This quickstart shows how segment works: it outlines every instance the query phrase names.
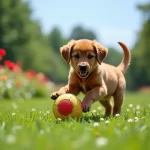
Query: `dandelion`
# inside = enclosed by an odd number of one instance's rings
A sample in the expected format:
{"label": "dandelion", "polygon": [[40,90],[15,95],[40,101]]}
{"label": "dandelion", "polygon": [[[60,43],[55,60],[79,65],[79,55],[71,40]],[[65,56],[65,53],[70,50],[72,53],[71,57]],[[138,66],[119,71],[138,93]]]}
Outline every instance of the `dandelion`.
{"label": "dandelion", "polygon": [[34,112],[37,110],[34,108],[32,108],[31,111]]}
{"label": "dandelion", "polygon": [[16,142],[16,137],[14,135],[10,134],[6,136],[6,141],[8,144],[12,144]]}
{"label": "dandelion", "polygon": [[118,117],[121,115],[119,114],[114,115],[117,117]]}
{"label": "dandelion", "polygon": [[104,118],[100,118],[100,121],[104,121]]}
{"label": "dandelion", "polygon": [[12,113],[12,116],[15,116],[16,114],[17,113]]}
{"label": "dandelion", "polygon": [[99,125],[99,123],[98,122],[94,122],[93,126],[96,127],[100,126]]}
{"label": "dandelion", "polygon": [[102,147],[108,144],[108,139],[104,137],[100,137],[96,139],[96,146],[98,147]]}
{"label": "dandelion", "polygon": [[131,117],[130,120],[129,118],[127,122],[131,123],[132,121],[133,123],[133,119]]}
{"label": "dandelion", "polygon": [[105,123],[108,124],[111,122],[108,120],[106,120]]}
{"label": "dandelion", "polygon": [[136,108],[138,111],[140,109],[140,105],[137,105]]}
{"label": "dandelion", "polygon": [[132,108],[133,106],[133,104],[129,104],[129,107]]}

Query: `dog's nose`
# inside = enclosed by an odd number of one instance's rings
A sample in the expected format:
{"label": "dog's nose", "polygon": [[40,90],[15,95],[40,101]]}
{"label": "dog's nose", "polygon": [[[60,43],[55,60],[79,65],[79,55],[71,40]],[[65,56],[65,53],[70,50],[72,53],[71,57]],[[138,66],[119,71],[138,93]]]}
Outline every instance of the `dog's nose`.
{"label": "dog's nose", "polygon": [[80,65],[79,68],[80,66],[80,71],[86,71],[87,67],[86,65]]}

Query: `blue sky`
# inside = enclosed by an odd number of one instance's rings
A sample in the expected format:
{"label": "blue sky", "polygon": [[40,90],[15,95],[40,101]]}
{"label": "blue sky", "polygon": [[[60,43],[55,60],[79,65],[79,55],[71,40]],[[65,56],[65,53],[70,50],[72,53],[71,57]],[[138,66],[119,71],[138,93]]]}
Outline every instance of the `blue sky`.
{"label": "blue sky", "polygon": [[111,46],[118,47],[117,41],[122,41],[127,44],[131,49],[136,39],[137,32],[139,31],[142,24],[141,18],[142,16],[140,12],[136,8],[136,4],[147,2],[149,0],[74,0],[76,1],[70,0],[28,0],[31,4],[33,11],[33,17],[40,20],[42,28],[45,33],[48,33],[54,26],[58,26],[66,37],[68,36],[74,26],[80,24],[87,28],[93,30],[96,34],[98,38],[98,41],[107,46]]}

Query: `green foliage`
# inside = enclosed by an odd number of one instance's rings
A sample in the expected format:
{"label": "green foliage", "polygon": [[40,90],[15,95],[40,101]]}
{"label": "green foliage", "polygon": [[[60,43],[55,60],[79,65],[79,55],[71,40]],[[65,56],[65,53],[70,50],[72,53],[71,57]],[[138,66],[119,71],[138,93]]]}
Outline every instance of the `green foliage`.
{"label": "green foliage", "polygon": [[79,25],[75,27],[74,27],[72,31],[71,30],[70,39],[78,40],[81,39],[86,39],[95,40],[96,39],[96,35],[95,34],[92,30],[86,29],[83,27]]}
{"label": "green foliage", "polygon": [[65,44],[67,43],[64,43],[64,39],[61,32],[59,28],[55,27],[56,28],[53,28],[48,37],[48,42],[50,46],[51,48],[52,46],[52,48],[56,53],[60,53],[60,47]]}
{"label": "green foliage", "polygon": [[[150,50],[149,52],[150,46],[150,18],[145,20],[144,19],[144,23],[140,32],[139,32],[137,40],[135,45],[132,51],[132,60],[129,72],[128,73],[128,81],[129,79],[128,85],[129,89],[130,89],[134,90],[139,88],[142,86],[146,86],[150,85],[150,70],[148,69],[149,67],[149,62]],[[148,9],[150,13],[149,5],[141,5],[141,8],[139,5],[139,7],[143,12],[144,14],[148,12]]]}
{"label": "green foliage", "polygon": [[70,119],[65,121],[57,120],[54,117],[52,113],[52,108],[53,102],[48,99],[36,99],[25,101],[18,101],[15,99],[12,101],[1,101],[0,106],[0,146],[2,150],[7,150],[12,149],[16,150],[25,149],[35,149],[39,150],[44,149],[62,149],[69,150],[73,149],[84,150],[100,150],[98,149],[106,150],[111,149],[134,150],[150,149],[150,141],[149,143],[150,135],[150,119],[150,111],[149,94],[134,93],[132,94],[127,94],[123,109],[121,115],[116,117],[104,118],[103,114],[104,110],[99,103],[95,103],[91,112],[85,114],[78,120]]}
{"label": "green foliage", "polygon": [[0,99],[14,99],[12,98],[21,99],[30,99],[34,97],[45,97],[49,95],[49,91],[52,87],[52,83],[48,82],[48,81],[46,82],[39,78],[37,77],[41,74],[36,74],[38,75],[33,77],[35,78],[31,78],[27,77],[25,72],[16,72],[8,70],[5,66],[4,68],[0,70]]}
{"label": "green foliage", "polygon": [[104,61],[105,62],[112,65],[117,66],[119,65],[122,59],[123,55],[124,54],[122,54],[118,51],[112,48],[108,48],[108,54]]}

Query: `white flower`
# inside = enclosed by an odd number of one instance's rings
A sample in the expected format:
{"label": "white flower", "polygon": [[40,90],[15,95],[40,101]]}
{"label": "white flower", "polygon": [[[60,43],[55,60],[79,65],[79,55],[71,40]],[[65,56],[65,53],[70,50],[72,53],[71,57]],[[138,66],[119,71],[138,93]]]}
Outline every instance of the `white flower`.
{"label": "white flower", "polygon": [[101,147],[107,145],[108,143],[108,139],[104,137],[100,137],[96,139],[96,145],[97,147]]}
{"label": "white flower", "polygon": [[139,119],[138,117],[134,117],[136,123],[137,121],[138,123]]}
{"label": "white flower", "polygon": [[44,134],[44,130],[41,129],[40,132],[41,136],[42,135]]}
{"label": "white flower", "polygon": [[99,125],[99,123],[98,122],[94,122],[93,126],[96,127],[100,126]]}
{"label": "white flower", "polygon": [[93,110],[92,113],[96,113],[96,110]]}
{"label": "white flower", "polygon": [[12,84],[10,82],[6,84],[6,86],[9,90],[10,89],[12,88]]}
{"label": "white flower", "polygon": [[130,122],[128,123],[133,122],[133,120],[131,117],[130,120],[129,118],[127,122]]}
{"label": "white flower", "polygon": [[37,110],[34,108],[31,109],[32,113],[33,112]]}
{"label": "white flower", "polygon": [[133,104],[129,104],[130,109],[132,106],[133,108]]}
{"label": "white flower", "polygon": [[22,126],[16,125],[12,127],[12,131],[16,132],[14,131],[18,130],[22,129]]}
{"label": "white flower", "polygon": [[106,120],[105,123],[108,124],[111,122],[108,120]]}
{"label": "white flower", "polygon": [[127,113],[128,112],[131,110],[127,109]]}
{"label": "white flower", "polygon": [[43,113],[41,112],[43,111],[39,111],[39,114]]}
{"label": "white flower", "polygon": [[118,117],[121,115],[119,114],[114,115],[117,117]]}
{"label": "white flower", "polygon": [[17,109],[19,107],[15,104],[17,103],[12,103],[12,105],[13,109]]}
{"label": "white flower", "polygon": [[137,105],[136,108],[138,111],[140,109],[140,105]]}
{"label": "white flower", "polygon": [[96,109],[101,110],[102,110],[102,107],[100,106]]}
{"label": "white flower", "polygon": [[57,118],[58,122],[59,121],[63,120],[61,118]]}
{"label": "white flower", "polygon": [[12,116],[15,116],[17,114],[13,113],[12,112]]}
{"label": "white flower", "polygon": [[100,121],[104,121],[104,118],[100,118]]}
{"label": "white flower", "polygon": [[45,112],[48,114],[51,112],[47,111]]}
{"label": "white flower", "polygon": [[16,142],[16,137],[14,135],[10,134],[6,136],[6,141],[8,144],[12,144]]}

